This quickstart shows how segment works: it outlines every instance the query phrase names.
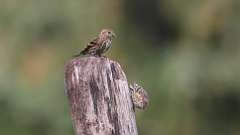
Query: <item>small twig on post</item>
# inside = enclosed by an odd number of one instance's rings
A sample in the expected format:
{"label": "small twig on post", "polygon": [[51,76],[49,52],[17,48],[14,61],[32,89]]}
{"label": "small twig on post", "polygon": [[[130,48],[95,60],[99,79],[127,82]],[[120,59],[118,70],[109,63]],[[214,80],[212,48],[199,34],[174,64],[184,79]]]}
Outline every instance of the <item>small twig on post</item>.
{"label": "small twig on post", "polygon": [[107,58],[99,57],[82,57],[73,59],[66,65],[65,74],[65,82],[66,90],[70,104],[71,110],[71,115],[73,122],[75,130],[75,135],[138,135],[137,130],[134,111],[133,110],[133,105],[130,97],[130,93],[127,80],[125,75],[119,64]]}

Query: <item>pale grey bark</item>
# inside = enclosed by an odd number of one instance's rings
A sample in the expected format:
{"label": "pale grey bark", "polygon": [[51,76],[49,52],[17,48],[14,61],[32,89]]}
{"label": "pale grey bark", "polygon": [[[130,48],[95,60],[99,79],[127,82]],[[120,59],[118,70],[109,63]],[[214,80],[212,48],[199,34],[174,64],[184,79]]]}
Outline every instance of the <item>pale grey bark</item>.
{"label": "pale grey bark", "polygon": [[125,75],[119,64],[107,58],[101,57],[82,57],[80,58],[75,58],[66,64],[65,71],[65,79],[66,93],[67,93],[71,109],[71,115],[75,131],[75,135],[137,135],[137,129],[135,120],[135,116],[131,99],[127,80]]}

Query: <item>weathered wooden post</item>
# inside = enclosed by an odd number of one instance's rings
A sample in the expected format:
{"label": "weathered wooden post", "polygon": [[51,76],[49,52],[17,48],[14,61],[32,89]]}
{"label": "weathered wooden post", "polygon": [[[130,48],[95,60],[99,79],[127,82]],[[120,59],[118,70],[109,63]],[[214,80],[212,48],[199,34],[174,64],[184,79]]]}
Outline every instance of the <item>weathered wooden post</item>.
{"label": "weathered wooden post", "polygon": [[111,60],[107,58],[101,57],[83,57],[79,58],[75,58],[70,61],[66,64],[65,71],[65,83],[66,91],[70,103],[71,111],[71,115],[75,131],[75,135],[138,135],[137,130],[134,111],[130,95],[128,83],[125,74],[118,63]]}

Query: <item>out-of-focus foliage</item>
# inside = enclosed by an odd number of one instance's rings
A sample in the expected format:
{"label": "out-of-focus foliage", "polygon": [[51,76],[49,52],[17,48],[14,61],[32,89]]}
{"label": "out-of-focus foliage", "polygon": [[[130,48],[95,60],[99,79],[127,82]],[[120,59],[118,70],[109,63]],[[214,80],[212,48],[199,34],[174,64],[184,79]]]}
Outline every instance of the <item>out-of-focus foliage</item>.
{"label": "out-of-focus foliage", "polygon": [[82,47],[103,28],[113,28],[118,37],[113,42],[113,46],[107,56],[119,62],[124,69],[130,82],[136,81],[148,90],[150,97],[150,105],[146,111],[136,111],[139,135],[240,135],[240,129],[240,37],[240,0],[211,0],[207,1],[187,0],[120,0],[114,1],[84,0],[0,0],[0,7],[0,128],[0,135],[72,135],[73,131],[70,118],[68,104],[64,91],[63,75],[65,62],[70,59],[72,55],[78,53]]}

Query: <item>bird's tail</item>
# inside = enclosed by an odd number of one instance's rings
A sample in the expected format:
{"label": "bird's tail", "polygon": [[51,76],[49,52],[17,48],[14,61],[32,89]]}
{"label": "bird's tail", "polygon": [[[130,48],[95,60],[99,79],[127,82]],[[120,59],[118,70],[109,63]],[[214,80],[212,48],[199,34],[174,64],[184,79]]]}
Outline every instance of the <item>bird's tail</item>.
{"label": "bird's tail", "polygon": [[91,48],[92,47],[88,45],[87,47],[82,50],[79,54],[73,55],[73,57],[77,57],[89,54],[89,52]]}

